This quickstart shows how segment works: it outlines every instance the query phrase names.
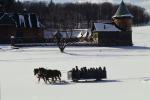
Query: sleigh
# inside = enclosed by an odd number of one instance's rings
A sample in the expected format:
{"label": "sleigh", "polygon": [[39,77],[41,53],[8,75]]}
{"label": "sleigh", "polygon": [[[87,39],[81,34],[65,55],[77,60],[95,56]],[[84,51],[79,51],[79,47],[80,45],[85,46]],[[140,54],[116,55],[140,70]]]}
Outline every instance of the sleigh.
{"label": "sleigh", "polygon": [[78,82],[80,80],[87,80],[85,81],[90,80],[94,80],[99,81],[103,79],[106,79],[107,77],[107,73],[105,68],[104,67],[102,71],[102,69],[97,69],[91,70],[93,69],[89,70],[72,70],[68,71],[67,75],[69,80],[71,80],[75,82]]}

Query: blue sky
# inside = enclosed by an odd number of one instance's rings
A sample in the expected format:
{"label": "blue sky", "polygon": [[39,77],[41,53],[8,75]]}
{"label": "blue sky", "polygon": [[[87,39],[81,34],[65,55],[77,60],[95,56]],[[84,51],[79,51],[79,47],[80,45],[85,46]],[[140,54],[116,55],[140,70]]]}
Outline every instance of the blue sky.
{"label": "blue sky", "polygon": [[[92,2],[97,3],[106,2],[119,3],[122,1],[120,0],[52,0],[55,2],[62,2],[60,3],[69,2]],[[150,13],[150,0],[124,0],[125,3],[129,3],[133,4],[138,5],[145,8],[147,11],[148,12]],[[48,2],[51,0],[18,0],[21,1],[48,1]]]}

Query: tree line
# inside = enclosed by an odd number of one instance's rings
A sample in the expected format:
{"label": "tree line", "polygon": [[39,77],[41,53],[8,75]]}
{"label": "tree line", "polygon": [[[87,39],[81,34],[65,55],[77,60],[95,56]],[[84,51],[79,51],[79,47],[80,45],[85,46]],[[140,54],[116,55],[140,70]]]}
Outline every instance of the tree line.
{"label": "tree line", "polygon": [[[44,2],[23,2],[12,0],[0,0],[0,9],[1,11],[10,12],[20,12],[18,13],[24,12],[24,9],[26,9],[28,13],[29,12],[36,13],[39,17],[42,22],[46,27],[53,28],[57,28],[64,27],[62,28],[74,27],[72,28],[76,27],[76,29],[79,25],[79,23],[84,23],[88,26],[86,27],[91,27],[90,24],[92,22],[99,20],[111,20],[113,15],[114,15],[119,5],[117,4],[113,4],[109,2],[99,3],[98,4],[94,3],[65,3],[63,4],[51,2],[53,1],[49,2],[50,3]],[[133,24],[136,25],[140,25],[147,24],[150,20],[150,15],[145,11],[147,10],[139,6],[131,4],[127,4],[127,6],[129,10],[132,14],[134,16],[133,20]]]}

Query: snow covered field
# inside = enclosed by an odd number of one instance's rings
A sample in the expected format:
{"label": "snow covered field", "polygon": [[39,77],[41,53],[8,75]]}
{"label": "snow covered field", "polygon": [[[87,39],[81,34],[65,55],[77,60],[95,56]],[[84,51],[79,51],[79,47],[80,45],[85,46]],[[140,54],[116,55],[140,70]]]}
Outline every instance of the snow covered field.
{"label": "snow covered field", "polygon": [[[66,53],[60,53],[57,47],[32,47],[28,48],[28,47],[17,49],[11,49],[10,46],[0,46],[0,100],[150,100],[150,56],[150,26],[143,27],[137,27],[133,28],[133,39],[134,47],[67,47],[65,50]],[[74,83],[68,80],[67,79],[67,72],[74,67],[77,65],[80,67],[86,66],[89,67],[93,67],[106,66],[108,79],[99,82],[92,82]],[[61,70],[63,75],[62,79],[68,82],[64,84],[54,84],[52,85],[43,83],[43,79],[39,84],[36,78],[33,74],[33,69],[37,67],[42,67]]]}

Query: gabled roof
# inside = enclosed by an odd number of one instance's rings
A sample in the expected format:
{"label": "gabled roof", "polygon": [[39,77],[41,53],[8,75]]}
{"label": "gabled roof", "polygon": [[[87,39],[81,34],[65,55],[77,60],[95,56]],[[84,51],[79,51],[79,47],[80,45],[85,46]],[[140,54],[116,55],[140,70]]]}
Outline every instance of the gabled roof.
{"label": "gabled roof", "polygon": [[78,38],[82,37],[86,37],[89,36],[87,37],[91,36],[91,31],[88,29],[74,29],[73,32],[73,37],[77,37]]}
{"label": "gabled roof", "polygon": [[122,18],[127,17],[132,18],[133,16],[129,11],[127,7],[123,1],[123,0],[122,1],[114,16],[112,17],[115,18]]}
{"label": "gabled roof", "polygon": [[40,23],[38,17],[37,18],[36,14],[31,14],[33,13],[29,14],[31,13],[24,13],[22,14],[14,14],[12,15],[13,19],[17,22],[17,27],[22,27],[33,28],[33,27],[37,28],[38,27],[39,28],[40,27]]}
{"label": "gabled roof", "polygon": [[100,32],[106,31],[104,32],[109,31],[107,32],[114,31],[122,31],[116,27],[116,26],[112,24],[100,23],[94,23],[94,31],[102,31]]}
{"label": "gabled roof", "polygon": [[75,31],[71,32],[61,31],[60,34],[61,34],[63,38],[70,38],[68,37],[75,38],[79,38],[80,36],[81,31]]}
{"label": "gabled roof", "polygon": [[10,15],[6,13],[4,14],[0,17],[0,24],[3,25],[16,25],[15,21],[9,16]]}
{"label": "gabled roof", "polygon": [[7,25],[14,24],[18,27],[31,28],[37,28],[41,27],[41,24],[36,14],[30,13],[0,13],[1,17],[0,18],[0,23],[1,25],[4,24],[2,25],[6,24]]}
{"label": "gabled roof", "polygon": [[[71,38],[90,37],[91,36],[91,31],[89,29],[74,29],[74,30],[72,30],[72,32],[69,31],[59,31],[59,32],[63,38],[69,38],[71,36]],[[46,32],[44,34],[45,35],[45,38],[52,38],[53,37],[53,35],[55,35],[58,32],[55,32],[55,33],[54,32]],[[54,33],[54,34],[53,33]],[[53,34],[53,35],[52,35]]]}

